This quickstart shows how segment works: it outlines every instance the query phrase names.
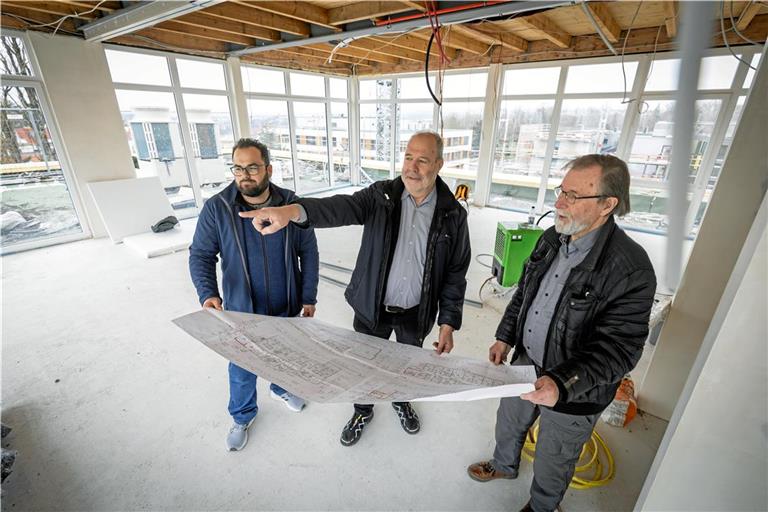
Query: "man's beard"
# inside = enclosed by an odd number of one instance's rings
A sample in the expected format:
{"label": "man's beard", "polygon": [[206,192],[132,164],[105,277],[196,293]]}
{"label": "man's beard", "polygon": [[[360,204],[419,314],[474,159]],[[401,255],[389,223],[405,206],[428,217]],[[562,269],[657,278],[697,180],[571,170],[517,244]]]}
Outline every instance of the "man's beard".
{"label": "man's beard", "polygon": [[[237,184],[237,188],[244,196],[253,197],[257,197],[266,191],[269,186],[269,180],[266,176],[261,183],[255,180],[244,180]],[[245,187],[244,188],[243,183],[248,183],[251,182],[255,184],[253,186]]]}
{"label": "man's beard", "polygon": [[587,228],[589,224],[583,223],[577,223],[573,218],[566,215],[565,216],[567,220],[561,221],[559,216],[557,216],[561,213],[556,211],[555,222],[555,228],[557,233],[564,235],[572,235],[580,232]]}

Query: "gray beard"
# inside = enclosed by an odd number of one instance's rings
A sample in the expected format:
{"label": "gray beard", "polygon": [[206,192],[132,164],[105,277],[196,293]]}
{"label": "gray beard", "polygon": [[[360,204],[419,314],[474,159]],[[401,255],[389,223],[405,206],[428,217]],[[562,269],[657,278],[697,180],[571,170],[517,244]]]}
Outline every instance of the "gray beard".
{"label": "gray beard", "polygon": [[555,228],[557,233],[564,235],[572,235],[577,233],[587,228],[589,226],[585,224],[580,224],[576,223],[572,220],[567,223],[567,227],[559,223],[557,219],[555,221]]}

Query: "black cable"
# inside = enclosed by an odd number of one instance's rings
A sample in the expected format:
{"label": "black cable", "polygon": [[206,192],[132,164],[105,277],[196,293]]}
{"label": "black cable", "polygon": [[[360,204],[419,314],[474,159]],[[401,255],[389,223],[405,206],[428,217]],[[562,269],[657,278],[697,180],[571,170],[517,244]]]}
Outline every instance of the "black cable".
{"label": "black cable", "polygon": [[483,266],[488,268],[492,268],[492,265],[486,264],[480,261],[479,258],[482,256],[488,256],[492,258],[493,260],[493,254],[487,253],[480,253],[482,254],[477,254],[475,257],[475,261],[479,264]]}
{"label": "black cable", "polygon": [[432,90],[429,78],[429,62],[431,49],[435,34],[434,30],[433,30],[430,37],[426,51],[425,64],[425,77],[427,85],[428,90],[435,103],[439,106],[443,105],[438,99]]}
{"label": "black cable", "polygon": [[541,220],[545,217],[552,213],[554,213],[554,210],[550,210],[541,215],[536,222],[537,227],[538,226]]}
{"label": "black cable", "polygon": [[483,289],[487,283],[488,284],[493,278],[494,280],[495,276],[490,276],[492,277],[487,278],[482,284],[478,292],[478,296],[481,303],[483,302],[482,293]]}

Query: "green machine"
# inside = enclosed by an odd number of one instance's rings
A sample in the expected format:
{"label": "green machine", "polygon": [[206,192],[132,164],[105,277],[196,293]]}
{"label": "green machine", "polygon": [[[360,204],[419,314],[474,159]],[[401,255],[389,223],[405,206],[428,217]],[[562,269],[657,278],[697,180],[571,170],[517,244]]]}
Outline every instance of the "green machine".
{"label": "green machine", "polygon": [[502,287],[510,287],[516,285],[522,273],[524,263],[530,256],[538,240],[543,233],[543,229],[535,225],[531,222],[527,223],[507,222],[499,222],[497,226],[492,273]]}

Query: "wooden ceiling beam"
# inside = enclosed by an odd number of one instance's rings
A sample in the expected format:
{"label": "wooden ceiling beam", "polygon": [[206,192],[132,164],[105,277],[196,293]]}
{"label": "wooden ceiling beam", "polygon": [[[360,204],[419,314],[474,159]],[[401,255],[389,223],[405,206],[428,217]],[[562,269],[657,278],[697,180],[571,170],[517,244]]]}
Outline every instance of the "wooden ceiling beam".
{"label": "wooden ceiling beam", "polygon": [[203,13],[227,19],[274,30],[280,32],[284,32],[304,37],[310,36],[310,28],[307,23],[291,18],[280,16],[274,14],[238,4],[228,3],[213,6],[202,10]]}
{"label": "wooden ceiling beam", "polygon": [[208,28],[237,35],[245,36],[261,40],[273,42],[277,42],[281,40],[279,32],[272,30],[214,16],[207,15],[203,12],[196,12],[174,19],[175,22],[182,23],[193,26]]}
{"label": "wooden ceiling beam", "polygon": [[[175,48],[179,51],[185,50],[194,51],[215,52],[224,55],[229,49],[227,43],[205,39],[193,37],[153,27],[144,29],[138,32],[121,36],[121,38],[127,38],[133,36],[142,36],[150,39],[162,44]],[[163,49],[174,51],[171,47]],[[134,40],[142,41],[140,37]]]}
{"label": "wooden ceiling beam", "polygon": [[396,1],[365,1],[363,2],[354,2],[347,5],[329,9],[328,13],[329,17],[329,23],[333,25],[339,25],[362,20],[366,20],[412,10],[415,8],[404,2]]}
{"label": "wooden ceiling beam", "polygon": [[568,48],[571,43],[571,36],[552,22],[541,13],[530,16],[515,18],[515,21],[527,29],[535,31],[541,36],[561,48]]}
{"label": "wooden ceiling beam", "polygon": [[383,42],[369,38],[355,40],[349,44],[351,47],[358,48],[379,54],[390,56],[397,59],[401,58],[407,60],[419,62],[424,62],[425,58],[425,54],[420,53],[413,50],[409,50]]}
{"label": "wooden ceiling beam", "polygon": [[606,3],[585,2],[585,6],[590,11],[596,22],[608,40],[612,43],[616,43],[619,41],[621,34],[621,28],[610,12]]}
{"label": "wooden ceiling beam", "polygon": [[73,17],[88,20],[97,19],[99,16],[97,12],[93,12],[85,14],[89,9],[76,7],[57,2],[39,2],[3,1],[3,10],[7,7],[14,7],[60,16],[64,16],[69,15]]}
{"label": "wooden ceiling beam", "polygon": [[340,75],[347,76],[351,75],[352,70],[352,66],[347,64],[335,64],[327,65],[320,63],[314,59],[294,54],[274,50],[272,51],[246,55],[241,58],[246,62],[274,67],[294,69],[305,71],[315,71],[323,73],[334,73]]}
{"label": "wooden ceiling beam", "polygon": [[[384,37],[372,36],[369,39],[383,43],[390,43],[390,45],[422,53],[422,60],[426,53],[427,42],[423,39],[409,35],[400,35],[388,38]],[[453,59],[457,57],[458,53],[456,49],[449,47],[444,47],[444,52],[449,59]],[[431,51],[432,56],[439,55],[439,50],[436,45],[433,44]]]}
{"label": "wooden ceiling beam", "polygon": [[[329,55],[319,51],[300,47],[294,47],[281,50],[277,50],[274,52],[283,52],[306,57],[322,61],[327,63]],[[336,54],[332,59],[331,64],[335,63],[341,63],[360,66],[372,67],[374,63],[367,60],[362,60]]]}
{"label": "wooden ceiling beam", "polygon": [[167,21],[152,27],[159,29],[190,36],[198,37],[211,40],[227,42],[247,46],[245,47],[255,46],[257,43],[255,39],[239,34],[235,34],[214,29],[181,23],[174,21]]}
{"label": "wooden ceiling beam", "polygon": [[675,38],[677,33],[678,20],[679,4],[677,0],[669,0],[664,3],[665,24],[667,36],[671,39]]}
{"label": "wooden ceiling beam", "polygon": [[[488,61],[505,64],[512,64],[526,62],[551,62],[571,59],[599,57],[613,55],[600,39],[590,35],[573,36],[570,47],[564,50],[548,40],[529,41],[527,53],[516,52],[500,46],[494,47],[487,56],[480,56],[462,52],[456,60],[452,62],[451,69],[462,69],[488,66]],[[678,44],[663,31],[659,35],[657,27],[632,29],[628,37],[626,49],[626,55],[669,51],[678,49]],[[372,68],[361,70],[360,75],[371,76],[423,71],[423,65],[411,62],[403,62],[398,65],[377,64]],[[744,33],[745,36],[756,40],[765,38],[768,33],[768,15],[757,15]],[[710,28],[712,36],[711,42],[713,46],[720,47],[724,45],[717,20]],[[726,34],[729,45],[744,45],[745,43],[733,30]]]}
{"label": "wooden ceiling beam", "polygon": [[66,0],[57,0],[56,3],[66,4],[69,5],[87,10],[91,9],[96,8],[96,11],[102,11],[106,13],[110,13],[114,11],[122,8],[121,4],[117,1],[105,2],[99,5],[98,3],[90,2]]}
{"label": "wooden ceiling beam", "polygon": [[[453,25],[441,30],[441,34],[443,45],[457,49],[463,50],[478,55],[486,54],[489,50],[489,45],[466,36],[453,29]],[[429,41],[431,30],[427,29],[411,33],[415,36]]]}
{"label": "wooden ceiling beam", "polygon": [[[291,18],[308,23],[325,27],[339,32],[342,29],[330,24],[328,10],[307,2],[283,1],[260,1],[258,2],[248,2],[247,4],[256,9]],[[245,3],[247,2],[237,2],[238,3]]]}
{"label": "wooden ceiling beam", "polygon": [[760,10],[764,3],[758,0],[750,3],[746,7],[739,17],[736,23],[736,27],[740,32],[746,29]]}
{"label": "wooden ceiling beam", "polygon": [[[363,59],[386,64],[398,64],[401,62],[399,58],[368,51],[363,49],[351,47],[340,48],[335,54],[353,57],[359,59]],[[311,44],[299,48],[308,47],[329,54],[333,51],[333,46],[321,43]]]}
{"label": "wooden ceiling beam", "polygon": [[[5,18],[12,19],[15,15],[25,20],[16,20],[23,25],[24,30],[53,31],[58,26],[60,31],[71,32],[69,33],[79,34],[76,22],[72,18],[66,19],[59,26],[58,23],[61,19],[61,16],[35,11],[31,11],[25,8],[21,8],[7,5],[3,2],[2,7],[2,14],[11,15]],[[40,25],[42,24],[50,24],[45,27],[32,27],[32,25]]]}
{"label": "wooden ceiling beam", "polygon": [[528,41],[520,37],[510,33],[502,33],[492,34],[483,32],[470,26],[457,24],[452,26],[452,30],[455,30],[470,38],[474,38],[490,46],[500,45],[515,51],[524,52],[527,50]]}

